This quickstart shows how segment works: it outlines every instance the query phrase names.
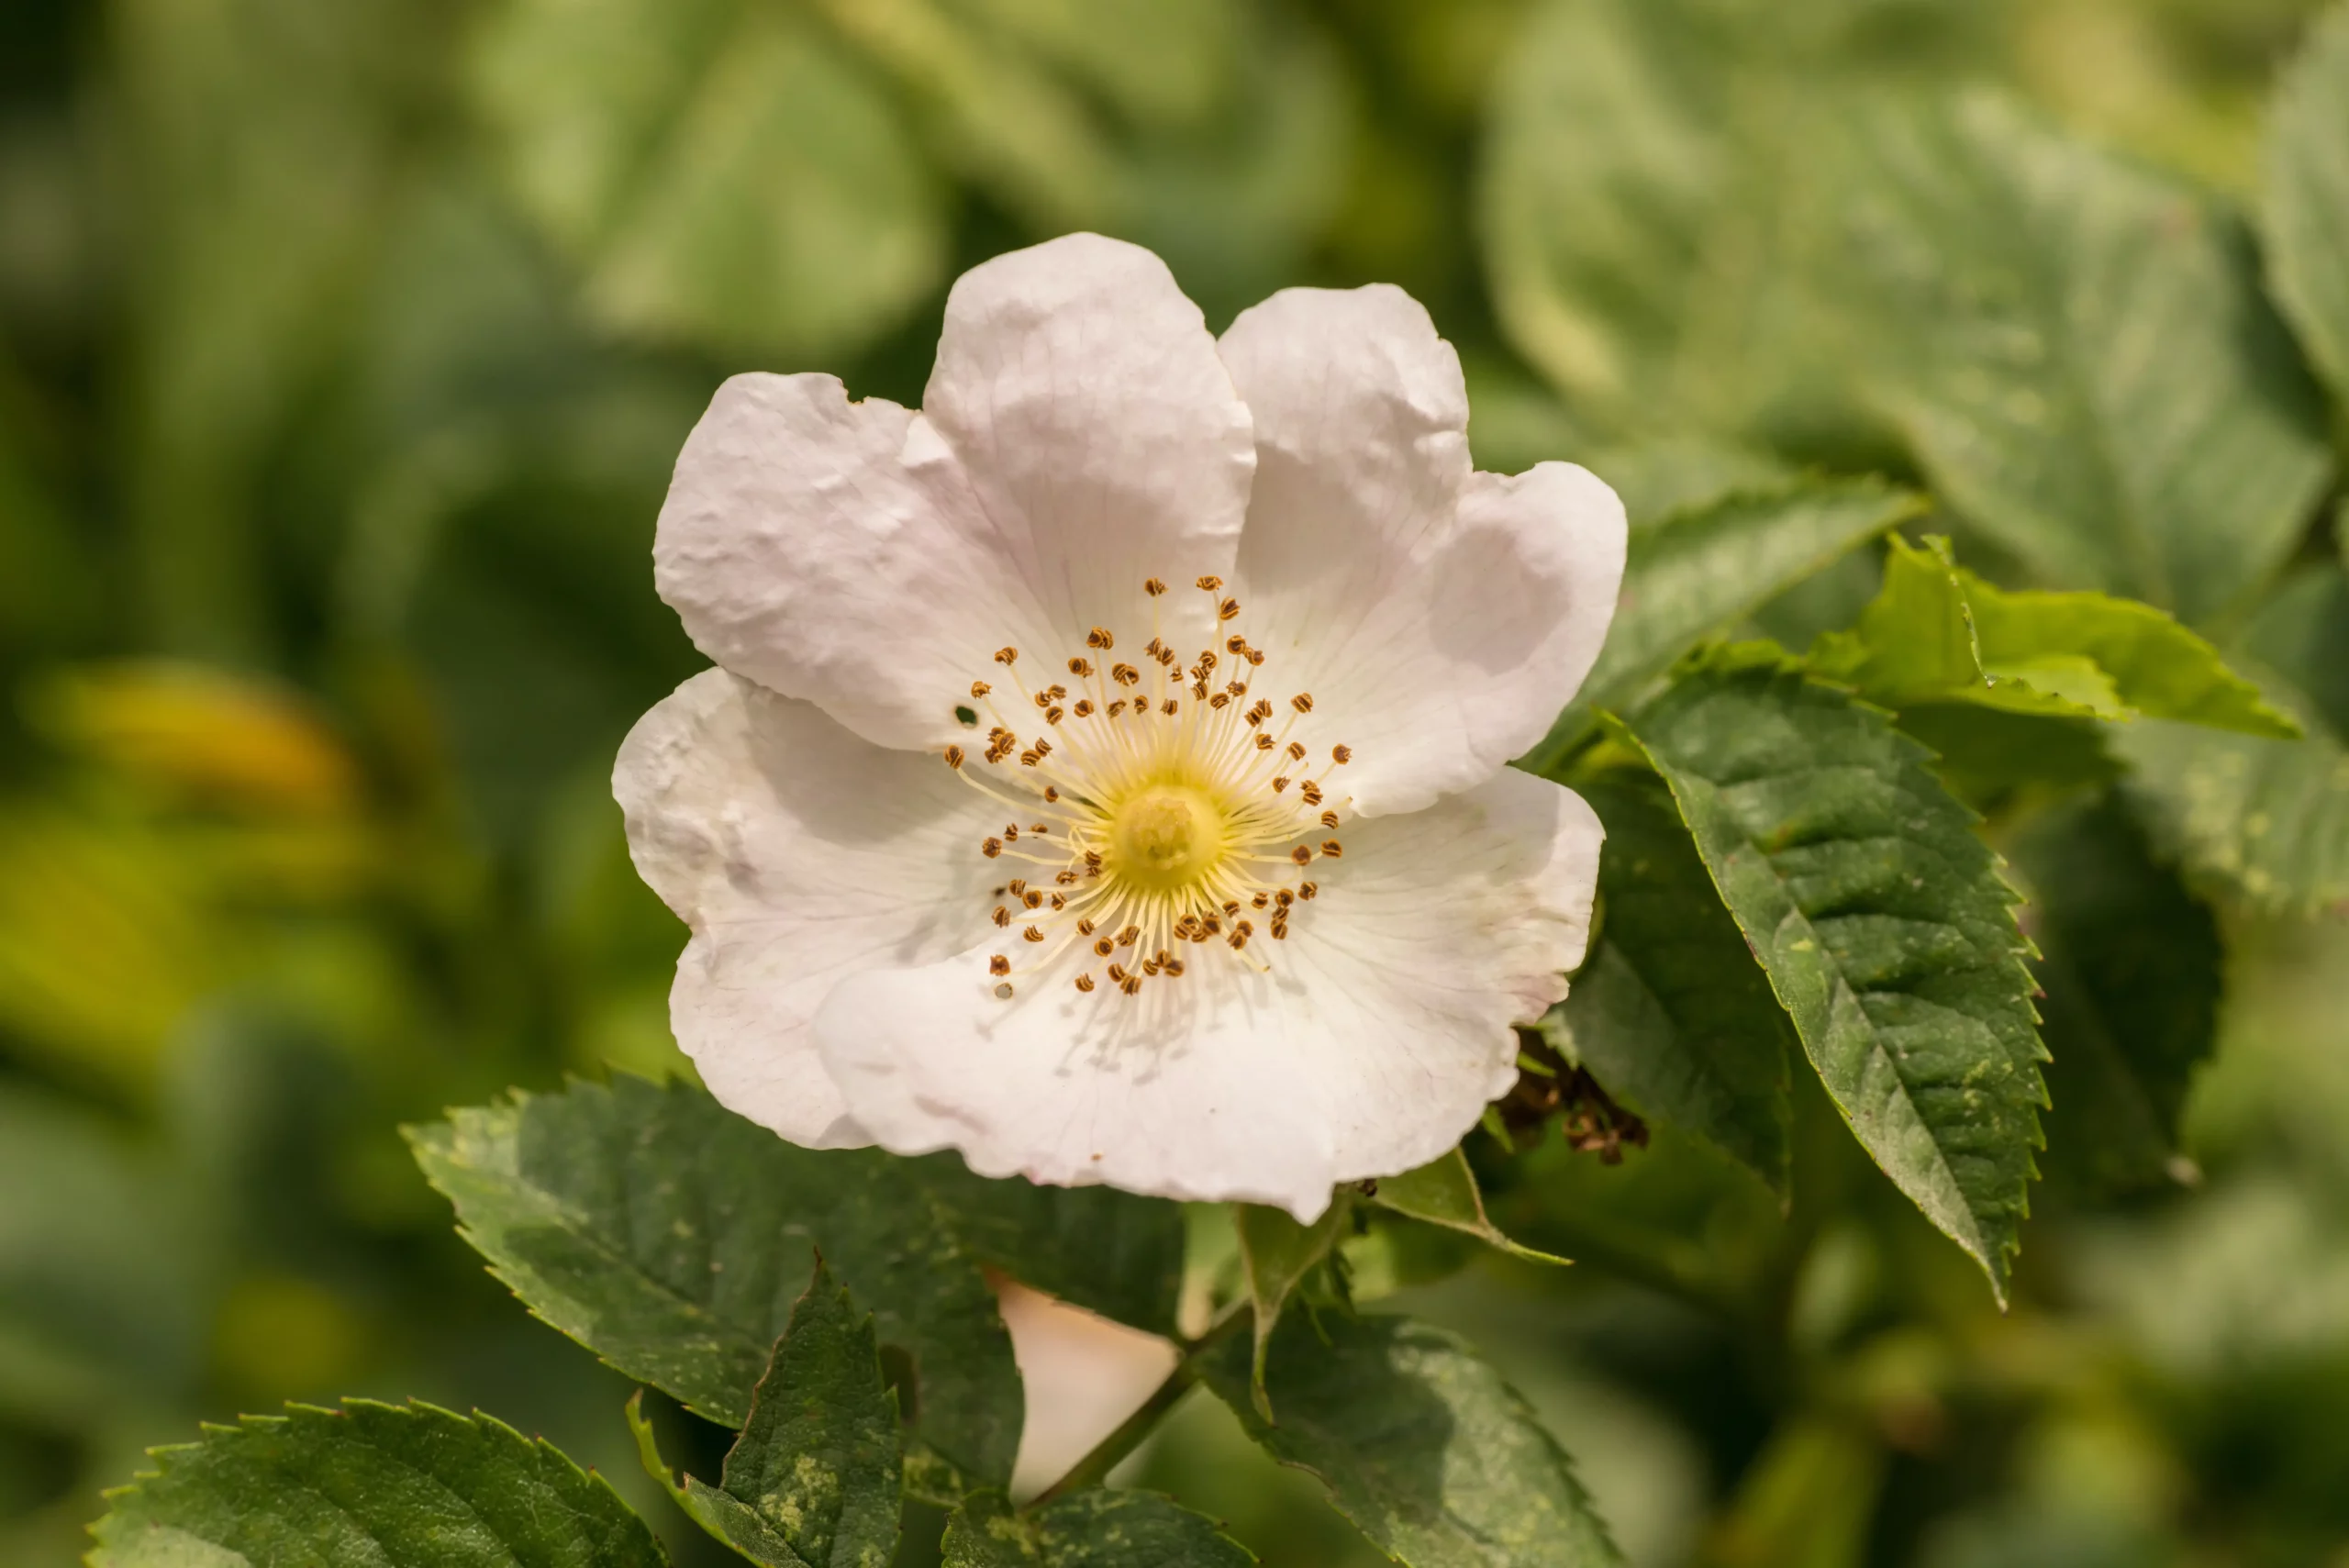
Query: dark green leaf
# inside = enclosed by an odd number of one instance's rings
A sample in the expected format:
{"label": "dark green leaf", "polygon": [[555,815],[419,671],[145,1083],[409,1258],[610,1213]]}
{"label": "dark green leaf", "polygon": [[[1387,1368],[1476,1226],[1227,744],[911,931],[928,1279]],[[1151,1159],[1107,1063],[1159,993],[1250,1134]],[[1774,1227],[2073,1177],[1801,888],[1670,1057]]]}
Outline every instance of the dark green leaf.
{"label": "dark green leaf", "polygon": [[773,1346],[808,1279],[811,1240],[858,1298],[874,1309],[880,1340],[907,1351],[916,1376],[914,1430],[954,1465],[985,1482],[1008,1478],[1020,1421],[1020,1390],[1008,1340],[978,1263],[912,1165],[872,1151],[810,1152],[725,1111],[701,1091],[620,1076],[608,1087],[576,1084],[563,1093],[465,1110],[410,1136],[428,1177],[455,1203],[466,1237],[535,1313],[630,1375],[656,1385],[721,1424],[742,1427]]}
{"label": "dark green leaf", "polygon": [[543,1441],[532,1441],[486,1416],[462,1417],[428,1406],[351,1401],[337,1411],[292,1405],[284,1418],[244,1418],[234,1427],[211,1427],[196,1444],[153,1451],[161,1470],[113,1496],[110,1512],[96,1525],[93,1568],[318,1568],[352,1562],[407,1568],[657,1568],[667,1560],[644,1525],[611,1490]]}
{"label": "dark green leaf", "polygon": [[2349,161],[2342,152],[2349,143],[2349,6],[2336,5],[2312,30],[2301,54],[2283,78],[2272,108],[2265,175],[2264,225],[2275,292],[2315,364],[2341,399],[2349,403]]}
{"label": "dark green leaf", "polygon": [[1631,538],[1623,589],[1605,649],[1579,694],[1522,764],[1535,773],[1553,768],[1595,727],[1597,711],[1633,704],[1682,655],[1706,638],[1728,631],[1791,584],[1816,573],[1863,542],[1897,526],[1920,508],[1917,497],[1871,482],[1807,483],[1770,491],[1735,494],[1698,510],[1677,514]]}
{"label": "dark green leaf", "polygon": [[1797,1044],[1787,1015],[1713,884],[1669,794],[1653,780],[1620,773],[1579,784],[1608,831],[1599,873],[1604,912],[1601,941],[1575,980],[1560,1013],[1577,1059],[1614,1095],[1640,1113],[1700,1136],[1753,1170],[1782,1196],[1787,1192],[1789,1157],[1788,1062]]}
{"label": "dark green leaf", "polygon": [[912,1162],[923,1184],[953,1213],[957,1233],[973,1254],[1035,1288],[1132,1326],[1172,1336],[1184,1267],[1185,1235],[1180,1206],[1102,1187],[1067,1188],[976,1177],[952,1154],[939,1154]]}
{"label": "dark green leaf", "polygon": [[820,1261],[755,1392],[748,1422],[725,1461],[720,1488],[689,1477],[679,1485],[659,1459],[651,1429],[631,1399],[629,1414],[645,1462],[688,1512],[713,1535],[770,1568],[888,1568],[900,1533],[901,1466],[896,1405],[884,1380],[871,1318],[860,1315]]}
{"label": "dark green leaf", "polygon": [[1015,1513],[1000,1493],[978,1493],[966,1499],[950,1520],[943,1544],[943,1568],[1247,1568],[1258,1559],[1221,1533],[1213,1521],[1157,1495],[1146,1492],[1090,1490],[1062,1498],[1030,1513]]}
{"label": "dark green leaf", "polygon": [[2188,189],[2069,139],[1994,98],[1972,97],[1880,117],[1872,135],[1884,174],[1865,183],[1855,233],[1882,295],[1879,393],[1938,489],[1958,512],[2051,584],[2128,594],[2200,623],[2254,595],[2289,555],[2329,468],[2315,394],[2257,288],[2254,264],[2240,226]]}
{"label": "dark green leaf", "polygon": [[1530,1261],[1562,1264],[1569,1261],[1521,1246],[1504,1234],[1489,1218],[1476,1179],[1463,1151],[1456,1149],[1434,1162],[1401,1174],[1378,1179],[1371,1199],[1380,1207],[1412,1218],[1472,1236],[1492,1247]]}
{"label": "dark green leaf", "polygon": [[1718,653],[1631,719],[1631,734],[1669,784],[1713,881],[1760,960],[1826,1087],[1864,1146],[1927,1217],[1980,1262],[2001,1298],[2038,1144],[2041,1050],[2011,894],[1965,809],[1929,772],[1923,749],[1893,728],[1888,715],[1797,675],[1775,649],[1745,647]]}
{"label": "dark green leaf", "polygon": [[2050,1167],[2094,1195],[2161,1181],[2176,1153],[2178,1118],[2190,1073],[2212,1050],[2221,986],[2222,947],[2212,913],[2184,888],[2174,871],[2154,863],[2141,830],[2116,804],[2064,806],[2039,817],[2013,842],[2014,860],[2032,895],[2025,917],[2043,956],[2038,963],[2049,1049],[2047,1157]]}
{"label": "dark green leaf", "polygon": [[1326,1260],[1348,1213],[1349,1203],[1340,1195],[1311,1226],[1300,1224],[1284,1210],[1253,1205],[1232,1206],[1244,1281],[1253,1318],[1252,1357],[1252,1396],[1260,1411],[1271,1418],[1264,1379],[1265,1352],[1286,1304],[1312,1270]]}
{"label": "dark green leaf", "polygon": [[1250,1352],[1236,1342],[1208,1362],[1206,1379],[1255,1440],[1276,1457],[1319,1477],[1336,1504],[1382,1551],[1412,1568],[1591,1568],[1621,1561],[1567,1460],[1518,1395],[1453,1334],[1408,1320],[1328,1312],[1315,1323],[1286,1324],[1272,1348],[1270,1386],[1278,1421],[1266,1421],[1250,1396]]}

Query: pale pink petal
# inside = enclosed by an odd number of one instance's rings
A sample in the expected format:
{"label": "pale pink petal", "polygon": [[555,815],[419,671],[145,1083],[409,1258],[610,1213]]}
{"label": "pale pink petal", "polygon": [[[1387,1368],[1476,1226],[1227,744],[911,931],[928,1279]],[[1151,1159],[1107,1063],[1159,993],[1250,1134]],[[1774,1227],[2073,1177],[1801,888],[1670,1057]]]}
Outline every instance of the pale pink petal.
{"label": "pale pink petal", "polygon": [[1010,1485],[1014,1498],[1027,1499],[1062,1477],[1145,1402],[1174,1371],[1179,1355],[1172,1340],[1118,1323],[1007,1278],[995,1281],[1000,1311],[1010,1337],[1025,1395],[1025,1418]]}
{"label": "pale pink petal", "polygon": [[882,1146],[905,1154],[956,1147],[976,1172],[1072,1185],[1098,1182],[1166,1197],[1273,1203],[1308,1220],[1326,1207],[1333,1184],[1408,1170],[1448,1150],[1516,1077],[1514,1023],[1532,1020],[1561,997],[1586,944],[1601,828],[1579,796],[1544,781],[1508,770],[1419,814],[1359,822],[1345,832],[1343,859],[1316,863],[1320,895],[1297,912],[1289,940],[1258,944],[1271,969],[1261,974],[1216,943],[1186,949],[1188,973],[1129,997],[1109,987],[1080,995],[1072,983],[1086,950],[1076,948],[999,999],[984,944],[943,962],[844,979],[818,1014],[817,1031],[826,1062],[857,1119]]}
{"label": "pale pink petal", "polygon": [[1472,473],[1465,437],[1468,411],[1458,360],[1417,302],[1388,285],[1350,291],[1287,290],[1239,317],[1220,348],[1254,419],[1259,467],[1240,557],[1247,635],[1267,656],[1262,677],[1312,696],[1328,729],[1356,754],[1341,784],[1360,813],[1409,812],[1484,779],[1540,739],[1586,676],[1606,635],[1620,585],[1625,545],[1624,512],[1611,491],[1580,467],[1547,462],[1514,478]]}

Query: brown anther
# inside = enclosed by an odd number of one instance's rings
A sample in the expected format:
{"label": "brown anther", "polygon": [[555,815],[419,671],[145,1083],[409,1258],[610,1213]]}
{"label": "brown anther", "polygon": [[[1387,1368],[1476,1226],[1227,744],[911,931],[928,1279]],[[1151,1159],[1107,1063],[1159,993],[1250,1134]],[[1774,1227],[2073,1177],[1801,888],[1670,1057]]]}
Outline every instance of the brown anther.
{"label": "brown anther", "polygon": [[1085,851],[1084,858],[1088,867],[1097,869],[1102,863],[1102,853],[1097,851]]}
{"label": "brown anther", "polygon": [[1279,889],[1275,895],[1275,901],[1283,910],[1286,910],[1294,901],[1294,895],[1289,889]]}
{"label": "brown anther", "polygon": [[1039,756],[1048,756],[1053,749],[1048,740],[1039,738],[1034,749]]}
{"label": "brown anther", "polygon": [[1049,826],[1045,824],[1031,824],[1029,830],[1033,834],[1040,836],[1049,836],[1051,830]]}
{"label": "brown anther", "polygon": [[1081,935],[1091,935],[1097,928],[1095,922],[1089,918],[1080,918],[1076,924],[1076,929]]}
{"label": "brown anther", "polygon": [[1287,754],[1295,761],[1304,761],[1307,755],[1306,748],[1300,743],[1292,741],[1286,748]]}
{"label": "brown anther", "polygon": [[1300,884],[1297,891],[1299,901],[1310,901],[1318,895],[1318,883],[1307,881]]}
{"label": "brown anther", "polygon": [[1221,906],[1223,914],[1227,916],[1236,916],[1241,906],[1238,900],[1225,900]]}
{"label": "brown anther", "polygon": [[1211,706],[1216,709],[1220,709],[1229,704],[1231,699],[1227,693],[1218,692],[1208,699]]}
{"label": "brown anther", "polygon": [[1011,921],[1011,914],[1007,906],[998,906],[993,912],[991,918],[995,924],[1000,928],[1008,928]]}
{"label": "brown anther", "polygon": [[1137,975],[1130,975],[1120,984],[1120,990],[1127,995],[1138,995],[1142,987],[1142,978]]}
{"label": "brown anther", "polygon": [[1252,726],[1258,725],[1271,717],[1275,710],[1272,704],[1267,700],[1261,699],[1247,711],[1245,717]]}
{"label": "brown anther", "polygon": [[1003,845],[998,840],[988,838],[983,841],[982,851],[985,856],[991,859],[998,857],[1002,853]]}
{"label": "brown anther", "polygon": [[1107,973],[1113,982],[1122,982],[1129,973],[1122,964],[1113,962],[1107,966]]}
{"label": "brown anther", "polygon": [[1164,715],[1171,717],[1177,713],[1179,705],[1175,699],[1168,698],[1162,704],[1162,710]]}
{"label": "brown anther", "polygon": [[1007,646],[996,651],[995,661],[1008,667],[1016,663],[1019,654],[1016,647]]}
{"label": "brown anther", "polygon": [[1041,943],[1045,940],[1043,932],[1037,927],[1030,925],[1023,929],[1022,934],[1023,940],[1032,943]]}
{"label": "brown anther", "polygon": [[1270,895],[1266,893],[1260,891],[1254,895],[1251,901],[1253,906],[1259,909],[1265,908],[1270,902]]}
{"label": "brown anther", "polygon": [[1089,630],[1086,640],[1087,646],[1101,651],[1110,650],[1114,645],[1114,638],[1108,629],[1096,626]]}
{"label": "brown anther", "polygon": [[1340,825],[1339,814],[1334,810],[1326,810],[1320,814],[1319,821],[1325,828],[1334,829]]}
{"label": "brown anther", "polygon": [[1310,693],[1298,693],[1290,699],[1291,705],[1296,711],[1301,714],[1311,712],[1314,704]]}
{"label": "brown anther", "polygon": [[1040,890],[1030,889],[1023,896],[1022,900],[1024,906],[1031,910],[1041,906],[1045,896]]}
{"label": "brown anther", "polygon": [[1252,666],[1260,666],[1265,662],[1266,656],[1262,651],[1251,648],[1245,656],[1249,663]]}
{"label": "brown anther", "polygon": [[1195,697],[1200,700],[1205,700],[1208,697],[1209,690],[1206,684],[1202,681],[1194,684],[1191,689]]}
{"label": "brown anther", "polygon": [[1020,830],[1016,823],[1008,825],[1004,830],[1003,837],[1006,842],[1017,842],[1020,836]]}
{"label": "brown anther", "polygon": [[1270,929],[1270,936],[1276,940],[1285,940],[1287,934],[1287,926],[1286,920],[1276,919],[1272,922]]}
{"label": "brown anther", "polygon": [[1275,749],[1275,741],[1269,734],[1259,732],[1254,739],[1254,744],[1259,751],[1268,751]]}
{"label": "brown anther", "polygon": [[1235,634],[1227,639],[1225,646],[1229,652],[1244,659],[1249,650],[1249,644],[1243,635]]}
{"label": "brown anther", "polygon": [[1080,974],[1074,982],[1075,988],[1082,993],[1090,993],[1096,989],[1096,983],[1090,974]]}
{"label": "brown anther", "polygon": [[989,972],[992,975],[998,976],[1008,975],[1010,972],[1011,966],[1009,959],[1004,955],[993,955],[989,962]]}
{"label": "brown anther", "polygon": [[1074,706],[1074,713],[1080,717],[1089,717],[1096,711],[1095,705],[1088,699],[1079,699]]}
{"label": "brown anther", "polygon": [[1063,871],[1056,873],[1054,881],[1061,885],[1072,885],[1079,880],[1078,873],[1073,871]]}
{"label": "brown anther", "polygon": [[1180,959],[1169,959],[1162,966],[1163,973],[1169,977],[1178,977],[1185,973],[1185,963]]}
{"label": "brown anther", "polygon": [[974,699],[981,699],[989,695],[992,689],[988,683],[982,681],[974,681],[970,687],[971,696]]}
{"label": "brown anther", "polygon": [[1308,806],[1319,806],[1324,798],[1324,794],[1318,783],[1308,779],[1300,787],[1300,795]]}
{"label": "brown anther", "polygon": [[1093,943],[1093,950],[1097,955],[1107,957],[1115,951],[1115,943],[1108,937],[1103,937]]}
{"label": "brown anther", "polygon": [[1064,909],[1067,903],[1066,897],[1059,894],[1055,894],[1050,896],[1052,906],[1056,912]]}
{"label": "brown anther", "polygon": [[944,756],[951,768],[960,770],[965,759],[963,749],[958,745],[950,745],[945,749]]}
{"label": "brown anther", "polygon": [[1048,784],[1043,791],[1043,799],[1049,803],[1057,802],[1060,797],[1056,787]]}
{"label": "brown anther", "polygon": [[1067,695],[1067,687],[1056,683],[1047,688],[1047,695],[1056,700],[1063,698]]}
{"label": "brown anther", "polygon": [[1152,977],[1157,976],[1161,972],[1162,966],[1154,957],[1144,961],[1141,967],[1143,973]]}
{"label": "brown anther", "polygon": [[1290,859],[1296,863],[1301,866],[1309,863],[1313,853],[1308,847],[1300,845],[1290,851]]}
{"label": "brown anther", "polygon": [[1129,705],[1121,699],[1111,703],[1107,710],[1108,717],[1119,717]]}
{"label": "brown anther", "polygon": [[1155,658],[1167,651],[1165,645],[1161,638],[1154,637],[1144,648],[1145,653]]}
{"label": "brown anther", "polygon": [[1052,705],[1052,699],[1049,690],[1035,693],[1031,700],[1041,709],[1049,708]]}
{"label": "brown anther", "polygon": [[1130,664],[1119,662],[1113,665],[1110,672],[1111,679],[1120,685],[1130,686],[1138,684],[1142,677],[1138,668]]}
{"label": "brown anther", "polygon": [[1210,594],[1218,593],[1222,586],[1222,579],[1213,575],[1204,575],[1196,580],[1196,586],[1202,591]]}
{"label": "brown anther", "polygon": [[1023,765],[1032,767],[1038,765],[1044,754],[1041,749],[1032,749],[1020,753],[1019,761]]}
{"label": "brown anther", "polygon": [[1226,691],[1235,698],[1245,695],[1248,688],[1246,683],[1239,681],[1234,681],[1227,684]]}
{"label": "brown anther", "polygon": [[1241,612],[1241,603],[1235,598],[1227,598],[1218,607],[1219,621],[1227,622],[1236,617]]}
{"label": "brown anther", "polygon": [[1071,673],[1081,678],[1089,678],[1094,673],[1094,666],[1085,658],[1078,656],[1068,659],[1067,667]]}
{"label": "brown anther", "polygon": [[1292,781],[1287,776],[1275,776],[1271,782],[1271,786],[1275,794],[1284,792]]}
{"label": "brown anther", "polygon": [[1139,926],[1130,924],[1119,932],[1117,938],[1117,945],[1123,947],[1132,945],[1140,934]]}
{"label": "brown anther", "polygon": [[1320,847],[1320,853],[1329,858],[1341,858],[1343,852],[1341,844],[1334,839],[1324,841]]}
{"label": "brown anther", "polygon": [[1047,709],[1044,717],[1049,724],[1057,725],[1064,716],[1064,711],[1060,707],[1056,706]]}
{"label": "brown anther", "polygon": [[1332,757],[1335,763],[1342,765],[1350,762],[1352,754],[1351,747],[1340,743],[1332,748]]}
{"label": "brown anther", "polygon": [[1153,597],[1162,596],[1168,591],[1166,583],[1160,579],[1153,577],[1145,580],[1144,587],[1146,594]]}
{"label": "brown anther", "polygon": [[1197,661],[1197,668],[1202,672],[1212,671],[1218,663],[1217,655],[1212,649],[1202,651]]}
{"label": "brown anther", "polygon": [[1016,878],[1008,883],[1004,891],[1015,897],[1022,897],[1028,890],[1028,884],[1025,879]]}
{"label": "brown anther", "polygon": [[1227,940],[1228,945],[1235,951],[1242,950],[1246,946],[1250,934],[1243,922],[1241,927],[1235,928]]}

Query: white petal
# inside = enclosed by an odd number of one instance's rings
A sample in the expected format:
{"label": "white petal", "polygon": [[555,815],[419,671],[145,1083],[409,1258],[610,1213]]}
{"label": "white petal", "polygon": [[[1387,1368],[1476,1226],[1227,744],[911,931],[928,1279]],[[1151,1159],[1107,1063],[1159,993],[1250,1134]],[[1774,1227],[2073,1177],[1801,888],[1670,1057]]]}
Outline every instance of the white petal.
{"label": "white petal", "polygon": [[1179,592],[1154,606],[1141,589],[1155,574],[1180,590],[1202,573],[1230,577],[1255,463],[1252,422],[1200,314],[1157,256],[1141,247],[1091,234],[1074,234],[991,260],[962,276],[951,291],[937,362],[925,394],[925,412],[972,474],[979,498],[1055,629],[1134,628],[1133,642],[1144,642],[1153,607],[1185,645],[1210,625],[1201,595]]}
{"label": "white petal", "polygon": [[[683,450],[655,539],[656,583],[700,649],[718,662],[785,694],[811,700],[866,739],[888,747],[937,747],[953,740],[972,681],[999,676],[991,654],[1006,644],[1030,651],[1038,671],[1076,651],[1097,624],[1145,641],[1152,623],[1146,577],[1230,573],[1254,460],[1249,421],[1197,310],[1148,250],[1091,236],[1074,236],[990,261],[955,284],[924,414],[879,399],[852,403],[830,375],[739,375],[723,385]],[[1169,619],[1200,618],[1204,604],[1195,593],[1160,606]]]}
{"label": "white petal", "polygon": [[1410,811],[1483,779],[1540,740],[1594,662],[1612,615],[1623,567],[1626,522],[1614,493],[1580,467],[1547,462],[1514,478],[1471,473],[1465,435],[1468,409],[1458,360],[1418,303],[1388,285],[1349,291],[1288,290],[1241,315],[1222,339],[1222,351],[1255,421],[1259,468],[1240,559],[1247,634],[1270,657],[1263,677],[1314,696],[1319,728],[1352,747],[1356,760],[1333,783],[1366,815]]}
{"label": "white petal", "polygon": [[1141,1405],[1175,1369],[1179,1354],[1170,1340],[1115,1322],[1004,1277],[995,1282],[998,1302],[1023,1384],[1025,1416],[1009,1489],[1016,1499],[1030,1497],[1063,1475]]}
{"label": "white petal", "polygon": [[1316,863],[1320,896],[1297,909],[1286,941],[1257,940],[1271,971],[1260,974],[1218,944],[1188,949],[1184,977],[1149,982],[1140,996],[1073,989],[1078,951],[996,1000],[982,947],[928,967],[868,972],[842,982],[818,1014],[817,1031],[826,1062],[857,1119],[882,1146],[905,1154],[954,1146],[977,1172],[1071,1185],[1097,1182],[1174,1198],[1274,1203],[1309,1221],[1326,1207],[1333,1184],[1407,1170],[1442,1153],[1516,1078],[1513,1023],[1533,1019],[1561,997],[1586,943],[1602,829],[1579,796],[1549,783],[1507,769],[1484,784],[1419,813],[1361,822],[1345,834],[1343,860]]}
{"label": "white petal", "polygon": [[975,851],[1000,809],[958,781],[937,756],[884,750],[859,740],[810,705],[783,697],[720,669],[694,676],[639,721],[622,746],[613,776],[637,870],[692,930],[672,993],[672,1028],[713,1094],[729,1107],[809,1148],[867,1143],[818,1057],[810,1021],[822,998],[844,974],[932,961],[965,947],[983,929],[985,863]]}

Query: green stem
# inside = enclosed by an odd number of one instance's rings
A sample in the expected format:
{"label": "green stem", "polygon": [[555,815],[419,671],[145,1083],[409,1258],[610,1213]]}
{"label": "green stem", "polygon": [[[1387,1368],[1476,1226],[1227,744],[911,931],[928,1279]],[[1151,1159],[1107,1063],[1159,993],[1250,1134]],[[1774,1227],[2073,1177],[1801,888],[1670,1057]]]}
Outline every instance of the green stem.
{"label": "green stem", "polygon": [[1203,1360],[1241,1327],[1253,1320],[1244,1304],[1237,1304],[1197,1340],[1188,1343],[1175,1367],[1138,1409],[1085,1455],[1068,1472],[1024,1506],[1023,1512],[1035,1510],[1072,1492],[1102,1483],[1112,1470],[1140,1446],[1197,1381]]}

